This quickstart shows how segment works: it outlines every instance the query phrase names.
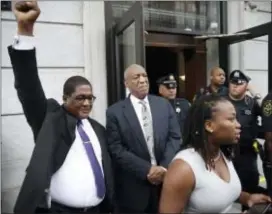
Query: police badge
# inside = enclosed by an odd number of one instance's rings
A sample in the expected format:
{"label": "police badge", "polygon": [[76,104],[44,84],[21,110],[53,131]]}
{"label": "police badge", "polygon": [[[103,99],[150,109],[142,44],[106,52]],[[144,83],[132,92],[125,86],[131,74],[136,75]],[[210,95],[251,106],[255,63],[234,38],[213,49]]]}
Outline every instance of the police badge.
{"label": "police badge", "polygon": [[173,75],[170,75],[169,78],[169,80],[174,81],[175,79]]}
{"label": "police badge", "polygon": [[177,114],[178,112],[179,114],[181,110],[178,106],[176,109]]}
{"label": "police badge", "polygon": [[238,71],[237,70],[234,74],[234,77],[239,78],[240,75]]}
{"label": "police badge", "polygon": [[271,116],[272,114],[272,100],[266,100],[263,105],[262,112],[263,110],[263,115],[267,117]]}

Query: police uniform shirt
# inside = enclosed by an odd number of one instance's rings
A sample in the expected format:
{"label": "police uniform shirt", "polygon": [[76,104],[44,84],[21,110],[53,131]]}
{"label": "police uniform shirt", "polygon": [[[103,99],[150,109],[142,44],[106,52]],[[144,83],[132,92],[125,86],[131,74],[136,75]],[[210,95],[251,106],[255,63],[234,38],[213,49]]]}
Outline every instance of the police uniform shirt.
{"label": "police uniform shirt", "polygon": [[178,121],[180,125],[181,133],[183,130],[183,128],[185,120],[191,105],[188,100],[181,98],[177,98],[175,99],[169,100],[177,116],[178,120]]}
{"label": "police uniform shirt", "polygon": [[272,132],[272,93],[269,93],[263,100],[261,107],[262,115],[262,121],[263,131],[266,132]]}
{"label": "police uniform shirt", "polygon": [[237,114],[237,119],[238,121],[241,125],[241,137],[240,139],[241,147],[252,147],[251,143],[258,135],[258,130],[259,132],[258,125],[258,116],[261,116],[261,109],[255,100],[251,97],[247,95],[246,95],[244,99],[240,100],[233,100],[228,96],[227,95],[228,100],[230,100],[234,106],[236,110]]}

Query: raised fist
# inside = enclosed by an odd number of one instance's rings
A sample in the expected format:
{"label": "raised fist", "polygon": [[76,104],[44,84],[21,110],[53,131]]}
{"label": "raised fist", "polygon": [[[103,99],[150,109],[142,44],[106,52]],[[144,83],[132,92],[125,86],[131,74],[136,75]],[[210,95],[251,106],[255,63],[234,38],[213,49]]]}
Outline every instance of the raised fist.
{"label": "raised fist", "polygon": [[39,16],[40,12],[40,8],[38,6],[37,1],[17,1],[13,3],[13,9],[18,25],[18,33],[24,35],[33,35],[33,27],[36,20]]}

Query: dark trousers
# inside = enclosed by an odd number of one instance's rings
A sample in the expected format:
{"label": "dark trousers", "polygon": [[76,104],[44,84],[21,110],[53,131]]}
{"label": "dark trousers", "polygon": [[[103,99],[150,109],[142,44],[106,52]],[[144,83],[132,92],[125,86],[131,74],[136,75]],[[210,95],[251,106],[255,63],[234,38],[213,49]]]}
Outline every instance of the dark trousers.
{"label": "dark trousers", "polygon": [[269,167],[264,164],[263,163],[263,167],[265,178],[266,178],[267,186],[268,193],[271,198],[272,196],[272,168],[270,165]]}
{"label": "dark trousers", "polygon": [[51,207],[50,209],[42,208],[37,208],[35,212],[35,213],[39,214],[46,213],[55,214],[59,213],[72,214],[84,214],[82,213],[91,214],[100,213],[99,206],[97,206],[87,209],[83,209],[68,207],[55,202],[53,202],[51,203]]}
{"label": "dark trousers", "polygon": [[[267,193],[266,189],[263,188],[259,186],[259,174],[257,166],[257,154],[243,154],[236,158],[234,162],[234,165],[242,186],[242,191],[244,191],[250,193],[261,193],[265,194]],[[248,209],[248,207],[244,206],[242,206],[242,211],[244,211]]]}
{"label": "dark trousers", "polygon": [[[155,187],[155,185],[153,189],[152,187],[151,193],[149,198],[147,207],[143,208],[144,209],[139,209],[131,207],[129,207],[125,205],[121,204],[121,206],[119,203],[118,213],[158,213],[159,202],[160,198],[161,187]],[[135,199],[138,200],[140,199]]]}

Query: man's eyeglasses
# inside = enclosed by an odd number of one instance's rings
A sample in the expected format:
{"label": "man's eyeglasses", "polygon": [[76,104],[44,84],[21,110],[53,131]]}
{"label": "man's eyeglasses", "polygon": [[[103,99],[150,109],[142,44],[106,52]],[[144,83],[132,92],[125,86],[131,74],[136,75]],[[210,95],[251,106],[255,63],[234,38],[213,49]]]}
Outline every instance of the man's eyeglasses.
{"label": "man's eyeglasses", "polygon": [[96,99],[97,98],[93,95],[86,96],[84,95],[78,95],[80,96],[76,96],[75,99],[78,103],[83,103],[86,99],[91,103],[93,103]]}

